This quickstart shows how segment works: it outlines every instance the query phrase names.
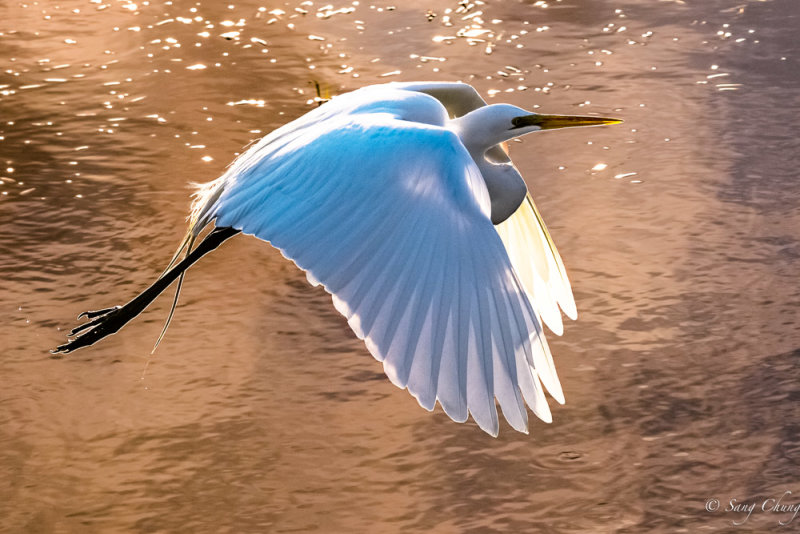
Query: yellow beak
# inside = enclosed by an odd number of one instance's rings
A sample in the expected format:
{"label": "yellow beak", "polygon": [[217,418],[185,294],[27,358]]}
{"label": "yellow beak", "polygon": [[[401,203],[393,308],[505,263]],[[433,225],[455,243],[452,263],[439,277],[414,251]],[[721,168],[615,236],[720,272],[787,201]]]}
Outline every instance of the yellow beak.
{"label": "yellow beak", "polygon": [[511,121],[515,128],[520,128],[528,126],[538,126],[543,130],[571,127],[592,126],[618,124],[624,122],[620,119],[600,117],[538,114],[534,114],[515,118]]}

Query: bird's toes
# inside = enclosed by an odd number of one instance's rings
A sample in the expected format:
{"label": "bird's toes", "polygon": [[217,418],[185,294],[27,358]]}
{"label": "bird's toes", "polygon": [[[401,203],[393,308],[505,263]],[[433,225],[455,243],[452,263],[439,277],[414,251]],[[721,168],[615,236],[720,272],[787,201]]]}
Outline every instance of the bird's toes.
{"label": "bird's toes", "polygon": [[49,352],[52,354],[56,354],[67,353],[69,352],[69,343],[68,343],[57,346],[55,349],[51,349]]}
{"label": "bird's toes", "polygon": [[109,308],[98,310],[90,311],[86,311],[80,314],[77,318],[80,319],[84,317],[88,319],[93,319],[97,317],[105,315],[120,308],[120,306],[114,306]]}
{"label": "bird's toes", "polygon": [[121,308],[120,306],[116,306],[107,309],[94,311],[89,311],[82,313],[79,317],[85,317],[91,320],[74,328],[70,331],[69,336],[74,336],[85,330],[96,326],[114,317]]}
{"label": "bird's toes", "polygon": [[110,322],[113,323],[115,318],[119,315],[122,306],[116,306],[105,309],[85,312],[77,316],[80,318],[87,317],[88,321],[74,328],[68,333],[68,337],[75,337],[75,339],[71,340],[64,344],[58,346],[50,351],[52,354],[69,353],[76,349],[94,343],[97,339],[101,339],[108,334],[102,332],[108,329],[104,327]]}
{"label": "bird's toes", "polygon": [[74,328],[69,332],[68,336],[74,336],[85,330],[98,324],[102,319],[102,317],[96,319],[80,325]]}

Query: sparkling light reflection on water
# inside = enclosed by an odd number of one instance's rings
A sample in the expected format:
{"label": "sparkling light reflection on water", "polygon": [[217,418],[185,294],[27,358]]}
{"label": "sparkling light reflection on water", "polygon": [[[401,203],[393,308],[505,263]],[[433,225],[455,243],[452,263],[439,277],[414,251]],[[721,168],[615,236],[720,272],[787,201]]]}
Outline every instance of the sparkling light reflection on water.
{"label": "sparkling light reflection on water", "polygon": [[[800,350],[798,135],[798,7],[792,0],[683,2],[606,1],[462,3],[263,3],[121,2],[94,1],[0,5],[0,303],[0,377],[0,528],[13,532],[227,531],[620,532],[725,530],[738,515],[705,512],[705,500],[778,496],[797,487],[798,430],[794,420]],[[245,144],[314,106],[315,84],[333,94],[371,83],[415,79],[462,79],[492,98],[556,113],[594,112],[625,117],[622,127],[532,135],[511,148],[554,233],[572,278],[581,316],[560,339],[550,336],[568,404],[554,409],[554,425],[535,424],[529,437],[503,426],[498,440],[420,408],[408,394],[392,387],[324,295],[272,249],[252,239],[238,238],[192,270],[175,321],[155,359],[147,357],[169,304],[161,301],[118,336],[60,361],[46,357],[80,310],[124,302],[161,270],[183,233],[189,182],[214,178]],[[753,529],[775,529],[778,518],[762,514],[748,520]]]}

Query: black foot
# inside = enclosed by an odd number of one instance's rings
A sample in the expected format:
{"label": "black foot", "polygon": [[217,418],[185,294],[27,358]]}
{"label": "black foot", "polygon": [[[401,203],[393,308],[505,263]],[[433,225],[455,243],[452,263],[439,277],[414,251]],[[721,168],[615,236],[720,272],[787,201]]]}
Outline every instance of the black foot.
{"label": "black foot", "polygon": [[77,318],[78,320],[85,317],[91,320],[92,319],[100,316],[105,315],[110,312],[120,308],[120,306],[114,306],[106,309],[91,311],[87,311],[80,314]]}
{"label": "black foot", "polygon": [[121,307],[118,306],[94,311],[88,311],[80,314],[78,318],[86,317],[89,321],[71,330],[69,337],[78,336],[72,340],[53,349],[52,353],[68,353],[80,348],[91,345],[104,338],[115,333],[140,313],[175,280],[179,278],[185,270],[207,253],[215,249],[225,241],[240,232],[231,227],[216,228],[206,236],[197,248],[192,251],[180,262],[161,276],[149,287],[132,300]]}
{"label": "black foot", "polygon": [[129,316],[126,317],[121,311],[123,308],[119,306],[103,309],[104,310],[88,311],[81,314],[77,318],[87,317],[89,321],[72,329],[68,336],[77,336],[76,338],[49,351],[54,354],[63,353],[68,353],[82,347],[91,345],[103,338],[116,332],[130,320]]}

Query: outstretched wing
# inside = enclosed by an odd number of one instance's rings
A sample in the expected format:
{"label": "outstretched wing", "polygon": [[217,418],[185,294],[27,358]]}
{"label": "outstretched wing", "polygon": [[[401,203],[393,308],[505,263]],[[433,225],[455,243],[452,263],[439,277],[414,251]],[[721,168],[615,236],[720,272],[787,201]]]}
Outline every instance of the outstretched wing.
{"label": "outstretched wing", "polygon": [[522,204],[510,218],[495,227],[505,246],[513,266],[536,309],[550,329],[559,336],[563,331],[559,306],[567,316],[573,320],[577,318],[577,312],[571,288],[564,265],[543,220],[536,207],[529,192]]}
{"label": "outstretched wing", "polygon": [[539,379],[559,402],[564,402],[540,323],[512,267],[503,244],[489,218],[489,198],[479,171],[455,134],[443,128],[402,121],[384,113],[332,118],[299,135],[256,149],[270,152],[243,156],[256,163],[223,175],[209,206],[201,207],[205,223],[215,218],[217,226],[229,226],[270,242],[331,294],[335,305],[398,387],[407,388],[427,410],[432,410],[437,399],[451,419],[464,422],[470,413],[482,429],[495,436],[499,430],[495,396],[507,420],[516,430],[527,431],[525,403],[544,421],[552,420]]}
{"label": "outstretched wing", "polygon": [[[577,318],[577,312],[569,281],[563,263],[552,239],[529,193],[520,207],[510,218],[496,227],[505,245],[514,267],[535,308],[549,328],[559,336],[564,332],[559,307],[573,320]],[[390,85],[401,89],[425,93],[439,100],[452,117],[458,117],[487,104],[471,85],[457,82],[399,82]],[[486,152],[486,157],[494,164],[513,165],[503,147],[496,145]]]}
{"label": "outstretched wing", "polygon": [[457,82],[390,82],[389,87],[423,93],[434,97],[442,104],[451,118],[460,117],[478,108],[486,105],[485,101],[473,87],[465,83]]}

